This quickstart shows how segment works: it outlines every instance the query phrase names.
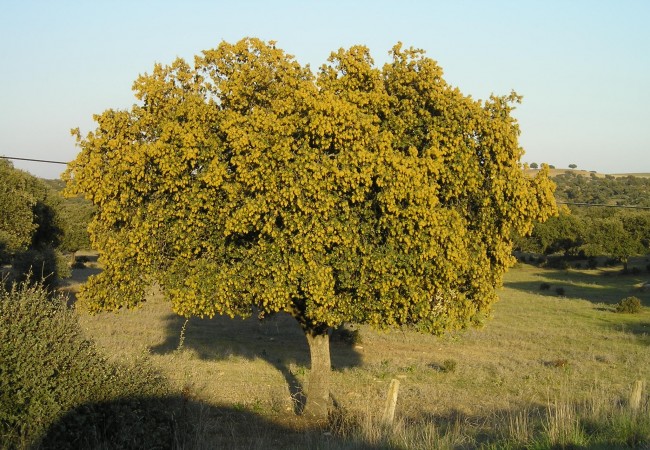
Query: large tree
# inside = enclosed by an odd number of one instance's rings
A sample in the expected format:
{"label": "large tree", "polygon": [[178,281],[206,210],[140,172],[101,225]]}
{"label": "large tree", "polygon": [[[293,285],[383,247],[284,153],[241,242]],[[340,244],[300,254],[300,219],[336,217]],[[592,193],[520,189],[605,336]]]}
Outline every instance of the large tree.
{"label": "large tree", "polygon": [[633,256],[639,256],[648,254],[648,237],[650,237],[650,222],[648,213],[643,212],[639,213],[619,212],[603,217],[595,217],[588,221],[589,225],[586,231],[585,244],[581,248],[588,256],[596,256],[605,255],[615,258],[623,264],[623,271],[627,273],[629,259]]}
{"label": "large tree", "polygon": [[543,223],[537,223],[534,227],[530,236],[521,238],[518,243],[521,250],[549,255],[561,252],[566,256],[573,254],[578,254],[587,237],[587,229],[591,222],[580,216],[572,213],[567,207],[560,208],[558,216],[551,218]]}
{"label": "large tree", "polygon": [[75,131],[81,152],[65,173],[69,194],[84,193],[98,208],[90,227],[92,243],[99,251],[106,270],[90,279],[80,296],[92,310],[136,306],[151,283],[158,283],[178,314],[192,316],[271,314],[282,311],[292,314],[304,330],[312,354],[305,413],[321,417],[326,413],[329,394],[329,329],[347,321],[381,327],[412,325],[431,334],[476,324],[488,313],[505,270],[512,264],[511,235],[530,232],[532,223],[555,213],[552,185],[543,169],[534,179],[523,175],[517,125],[510,115],[516,94],[480,102],[466,96],[443,81],[441,69],[421,51],[394,46],[391,61],[379,70],[363,46],[335,52],[316,75],[274,45],[255,39],[245,39],[233,45],[225,42],[195,58],[194,67],[179,59],[169,66],[156,65],[152,73],[140,76],[133,86],[139,102],[128,110],[108,110],[95,117],[97,128],[85,136]]}

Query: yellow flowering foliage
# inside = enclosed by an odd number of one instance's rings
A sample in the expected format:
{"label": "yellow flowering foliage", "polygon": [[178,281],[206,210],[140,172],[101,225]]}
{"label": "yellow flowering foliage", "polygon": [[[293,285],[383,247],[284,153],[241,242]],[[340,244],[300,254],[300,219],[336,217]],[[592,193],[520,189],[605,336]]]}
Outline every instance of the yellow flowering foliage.
{"label": "yellow flowering foliage", "polygon": [[511,235],[530,232],[534,221],[542,221],[556,213],[552,184],[543,169],[534,179],[523,176],[517,124],[510,114],[516,94],[480,102],[466,96],[443,81],[441,68],[421,51],[394,46],[391,62],[378,69],[364,46],[336,51],[315,75],[270,42],[249,38],[234,44],[225,43],[196,57],[193,66],[180,59],[169,66],[156,65],[152,73],[141,76],[133,85],[139,102],[127,111],[108,110],[96,117],[97,129],[85,136],[75,131],[81,152],[65,173],[68,194],[85,194],[98,208],[90,229],[93,246],[98,249],[106,270],[91,278],[79,296],[92,311],[136,306],[153,283],[161,286],[178,314],[192,316],[271,314],[282,310],[291,313],[308,332],[319,332],[346,321],[384,327],[411,325],[435,334],[479,322],[489,311],[505,270],[513,263]]}

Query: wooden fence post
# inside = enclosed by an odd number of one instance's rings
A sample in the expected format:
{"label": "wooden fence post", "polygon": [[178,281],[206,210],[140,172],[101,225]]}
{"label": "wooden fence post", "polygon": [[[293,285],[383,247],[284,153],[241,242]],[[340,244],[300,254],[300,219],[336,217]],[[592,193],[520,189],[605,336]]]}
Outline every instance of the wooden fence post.
{"label": "wooden fence post", "polygon": [[632,391],[629,398],[629,407],[632,411],[636,412],[640,409],[644,391],[645,387],[645,380],[637,380],[634,384]]}
{"label": "wooden fence post", "polygon": [[382,418],[382,422],[386,425],[392,425],[394,418],[399,388],[399,379],[392,379],[390,385],[387,396],[384,410]]}

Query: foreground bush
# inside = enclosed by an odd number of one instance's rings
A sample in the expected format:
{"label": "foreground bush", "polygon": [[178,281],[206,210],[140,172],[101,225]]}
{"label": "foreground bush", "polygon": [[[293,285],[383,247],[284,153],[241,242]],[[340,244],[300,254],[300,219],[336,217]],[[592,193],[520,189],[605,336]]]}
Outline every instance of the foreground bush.
{"label": "foreground bush", "polygon": [[[2,447],[17,448],[37,445],[48,430],[56,436],[57,442],[45,442],[40,444],[55,447],[75,447],[74,441],[87,437],[89,430],[82,425],[95,406],[110,402],[125,412],[116,416],[132,422],[130,426],[138,428],[138,420],[151,420],[151,414],[133,414],[143,398],[164,396],[166,392],[164,381],[144,364],[127,367],[109,362],[98,351],[94,344],[83,336],[75,312],[66,306],[66,299],[61,296],[50,297],[42,284],[33,285],[23,282],[8,289],[0,285],[0,440]],[[57,422],[76,408],[81,412],[73,421],[67,416],[67,429],[57,429]],[[70,423],[78,423],[78,427],[69,427]],[[115,427],[117,436],[121,427]]]}

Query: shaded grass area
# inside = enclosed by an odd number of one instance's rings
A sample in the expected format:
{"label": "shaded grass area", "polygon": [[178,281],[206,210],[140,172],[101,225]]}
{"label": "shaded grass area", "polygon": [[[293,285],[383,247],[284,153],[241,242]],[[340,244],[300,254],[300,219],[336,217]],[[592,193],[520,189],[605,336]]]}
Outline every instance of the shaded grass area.
{"label": "shaded grass area", "polygon": [[[185,321],[173,315],[160,296],[155,295],[139,310],[79,317],[85,331],[111,359],[146,358],[169,379],[176,396],[158,401],[190,405],[184,414],[191,426],[176,429],[172,448],[636,448],[650,445],[650,418],[647,387],[637,409],[630,408],[630,394],[636,381],[650,378],[648,363],[650,314],[648,292],[638,289],[645,277],[623,276],[588,270],[551,270],[520,264],[509,272],[493,315],[482,328],[435,337],[404,330],[381,333],[359,326],[359,339],[352,343],[334,338],[332,343],[333,373],[332,394],[338,406],[329,424],[315,426],[294,415],[308,371],[308,349],[299,326],[288,316],[278,315],[264,321],[220,318]],[[396,423],[386,428],[380,421],[389,383],[394,379],[400,380]],[[612,305],[629,295],[637,295],[645,306],[640,314],[616,314]],[[538,289],[541,283],[565,287],[564,297]]]}
{"label": "shaded grass area", "polygon": [[[628,295],[634,295],[640,298],[645,305],[650,307],[650,288],[643,287],[645,283],[650,283],[650,273],[628,274],[621,274],[621,267],[603,268],[588,270],[568,269],[564,270],[552,269],[543,269],[520,263],[516,269],[511,270],[505,283],[505,287],[519,290],[532,294],[548,296],[557,296],[555,289],[559,287],[564,288],[564,296],[576,299],[586,300],[599,305],[612,305]],[[545,289],[540,288],[543,283],[549,286]]]}
{"label": "shaded grass area", "polygon": [[[546,320],[556,324],[561,329],[561,322],[574,323],[577,328],[591,330],[586,336],[591,338],[598,328],[609,330],[615,335],[638,339],[641,344],[650,345],[650,317],[647,312],[650,305],[650,288],[645,286],[650,280],[650,274],[631,275],[621,273],[620,267],[589,270],[569,270],[541,269],[520,263],[508,276],[505,283],[505,296],[510,288],[525,293],[527,298],[548,297],[541,307],[549,310]],[[645,307],[644,312],[638,315],[616,314],[616,304],[630,296],[637,297]],[[554,288],[563,288],[563,295],[558,295]],[[541,285],[548,285],[547,289],[541,289]],[[580,303],[587,302],[592,305]]]}
{"label": "shaded grass area", "polygon": [[597,401],[574,404],[553,401],[545,406],[533,406],[517,410],[495,411],[489,416],[473,416],[453,410],[443,416],[400,417],[390,426],[384,425],[371,414],[357,416],[338,411],[326,425],[316,425],[296,417],[279,420],[245,409],[213,405],[181,397],[173,397],[120,399],[110,403],[85,404],[70,411],[50,428],[38,448],[49,449],[143,449],[147,448],[194,449],[228,448],[233,449],[468,449],[476,448],[491,449],[558,449],[563,448],[582,449],[647,448],[650,429],[647,404],[637,411],[630,411],[627,405],[617,404],[612,406],[599,397]]}
{"label": "shaded grass area", "polygon": [[109,402],[84,404],[70,411],[50,427],[38,447],[44,449],[173,449],[181,448],[204,449],[222,448],[265,449],[336,448],[374,449],[379,447],[359,441],[347,441],[342,437],[326,432],[324,428],[302,421],[298,417],[291,421],[279,422],[244,409],[207,404],[181,395],[161,397],[132,397]]}
{"label": "shaded grass area", "polygon": [[[291,408],[297,413],[301,412],[306,400],[304,393],[304,377],[309,361],[309,350],[303,332],[297,322],[287,314],[276,314],[262,321],[253,318],[246,320],[217,317],[208,320],[196,318],[186,320],[171,313],[163,317],[165,338],[163,342],[150,348],[150,352],[157,355],[174,357],[174,354],[183,353],[197,359],[208,363],[212,361],[227,362],[235,359],[249,362],[253,365],[264,362],[276,369],[283,377],[291,399]],[[346,344],[343,340],[334,338],[331,342],[332,355],[331,360],[333,370],[340,370],[360,365],[360,356],[352,346]]]}

